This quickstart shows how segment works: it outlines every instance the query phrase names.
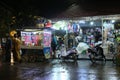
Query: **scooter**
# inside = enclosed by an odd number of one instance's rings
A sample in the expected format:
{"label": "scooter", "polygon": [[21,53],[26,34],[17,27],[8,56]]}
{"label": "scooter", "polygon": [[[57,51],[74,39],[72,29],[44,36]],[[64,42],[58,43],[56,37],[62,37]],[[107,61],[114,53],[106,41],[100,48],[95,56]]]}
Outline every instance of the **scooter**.
{"label": "scooter", "polygon": [[64,44],[63,43],[60,49],[60,53],[58,54],[58,58],[60,59],[67,60],[65,59],[69,60],[67,59],[73,59],[75,62],[78,58],[77,51],[75,47],[71,48],[73,49],[66,50],[66,48]]}
{"label": "scooter", "polygon": [[96,46],[92,48],[88,48],[87,52],[91,62],[94,63],[96,62],[96,60],[102,61],[102,63],[106,63],[106,58],[103,52],[103,47],[102,49],[101,44],[97,45]]}

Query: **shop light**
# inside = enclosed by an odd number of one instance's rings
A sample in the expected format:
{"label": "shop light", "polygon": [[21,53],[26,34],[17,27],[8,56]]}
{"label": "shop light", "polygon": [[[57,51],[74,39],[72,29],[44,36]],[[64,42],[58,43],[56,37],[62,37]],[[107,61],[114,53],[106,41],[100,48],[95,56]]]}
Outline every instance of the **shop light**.
{"label": "shop light", "polygon": [[66,29],[64,28],[67,27],[67,23],[64,21],[60,21],[56,22],[55,25],[54,23],[52,28],[58,30],[62,29],[62,30]]}
{"label": "shop light", "polygon": [[115,23],[115,20],[111,20],[111,23]]}
{"label": "shop light", "polygon": [[91,23],[90,21],[90,25],[93,25],[94,24],[93,20]]}
{"label": "shop light", "polygon": [[84,24],[86,23],[84,22],[86,21],[82,20],[80,21],[79,22],[79,23]]}

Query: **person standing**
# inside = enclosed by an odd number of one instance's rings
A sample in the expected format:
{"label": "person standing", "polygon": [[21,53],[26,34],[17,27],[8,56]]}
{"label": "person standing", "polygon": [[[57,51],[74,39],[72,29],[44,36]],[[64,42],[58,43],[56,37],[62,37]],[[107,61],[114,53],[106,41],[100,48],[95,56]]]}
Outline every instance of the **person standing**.
{"label": "person standing", "polygon": [[57,39],[55,35],[53,33],[52,36],[51,47],[53,54],[53,58],[55,58],[56,54],[57,41]]}
{"label": "person standing", "polygon": [[63,43],[64,45],[64,42],[62,38],[60,37],[59,36],[58,43],[58,48],[59,50],[62,45]]}
{"label": "person standing", "polygon": [[13,41],[13,53],[14,61],[17,62],[21,62],[21,57],[20,53],[21,47],[20,48],[21,44],[21,40],[19,39],[17,34],[14,34]]}
{"label": "person standing", "polygon": [[6,38],[5,49],[5,60],[6,62],[10,62],[11,55],[12,45],[12,41],[9,34],[6,34]]}

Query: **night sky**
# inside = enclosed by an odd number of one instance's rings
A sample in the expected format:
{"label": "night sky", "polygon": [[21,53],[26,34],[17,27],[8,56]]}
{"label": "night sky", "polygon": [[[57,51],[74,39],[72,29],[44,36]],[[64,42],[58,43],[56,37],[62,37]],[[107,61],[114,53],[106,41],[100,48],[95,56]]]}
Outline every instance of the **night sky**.
{"label": "night sky", "polygon": [[[100,0],[1,0],[0,3],[0,4],[4,4],[4,5],[9,7],[13,9],[14,11],[18,12],[22,11],[23,12],[29,13],[28,12],[34,15],[37,15],[42,16],[48,18],[50,18],[55,17],[61,13],[63,13],[65,11],[73,4],[79,5],[81,9],[89,13],[86,15],[91,15],[91,13],[96,12],[97,12],[98,16],[100,13],[105,14],[111,13],[115,14],[120,13],[120,1],[116,0],[102,0],[104,1]],[[85,16],[84,13],[79,16],[83,16],[81,15]]]}

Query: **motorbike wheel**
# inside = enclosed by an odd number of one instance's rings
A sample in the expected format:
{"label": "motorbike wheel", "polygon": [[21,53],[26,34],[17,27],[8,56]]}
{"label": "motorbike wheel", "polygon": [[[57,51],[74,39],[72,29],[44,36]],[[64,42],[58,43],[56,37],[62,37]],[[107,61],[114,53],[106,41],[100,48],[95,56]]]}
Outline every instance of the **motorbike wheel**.
{"label": "motorbike wheel", "polygon": [[101,58],[102,64],[105,64],[106,62],[106,57],[104,56]]}
{"label": "motorbike wheel", "polygon": [[116,55],[114,55],[112,61],[113,59],[113,63],[116,64]]}
{"label": "motorbike wheel", "polygon": [[113,56],[113,63],[119,66],[120,66],[120,54],[117,54]]}
{"label": "motorbike wheel", "polygon": [[61,57],[60,53],[59,55],[58,53],[58,59],[62,58]]}
{"label": "motorbike wheel", "polygon": [[78,57],[78,55],[74,54],[74,61],[77,61]]}
{"label": "motorbike wheel", "polygon": [[90,56],[89,54],[90,61],[93,63],[97,62],[96,61],[95,56],[91,54]]}

